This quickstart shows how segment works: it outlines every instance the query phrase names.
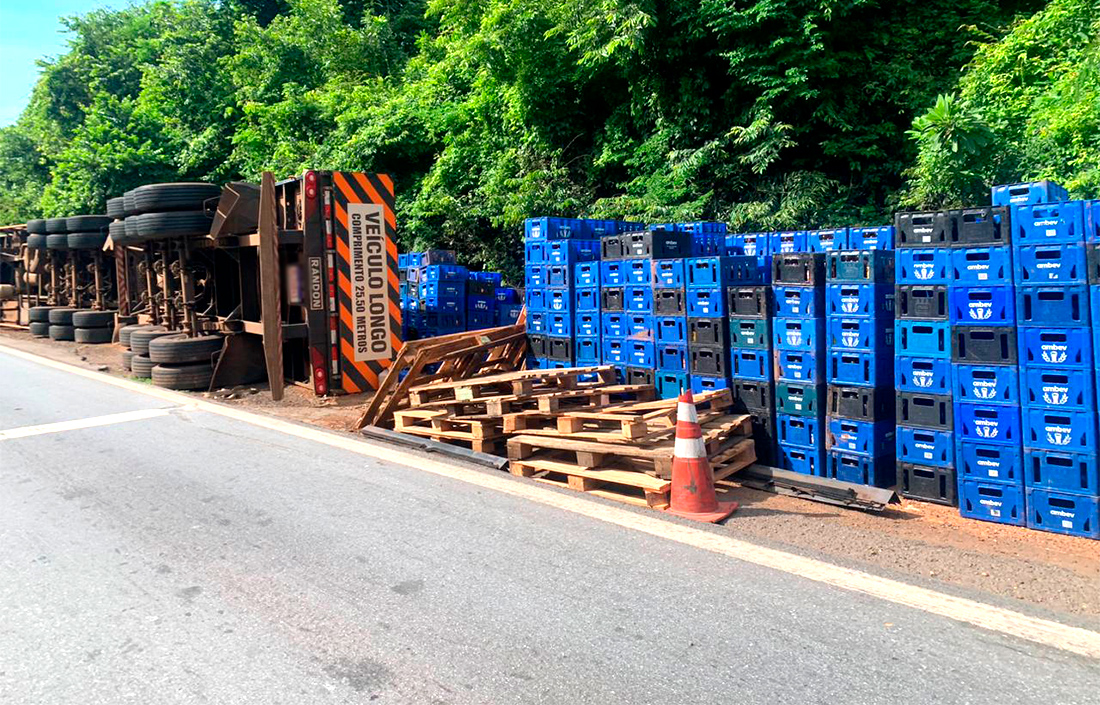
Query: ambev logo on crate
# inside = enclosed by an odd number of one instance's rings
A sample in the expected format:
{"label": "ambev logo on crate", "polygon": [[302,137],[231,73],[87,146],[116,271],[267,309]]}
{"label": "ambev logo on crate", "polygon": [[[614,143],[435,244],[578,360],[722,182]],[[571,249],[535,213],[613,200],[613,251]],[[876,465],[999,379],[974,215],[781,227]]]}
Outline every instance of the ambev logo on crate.
{"label": "ambev logo on crate", "polygon": [[989,439],[993,439],[999,437],[999,422],[995,421],[975,419],[975,433],[980,437]]}
{"label": "ambev logo on crate", "polygon": [[992,302],[984,301],[973,301],[969,303],[969,315],[972,320],[989,320],[992,316]]}
{"label": "ambev logo on crate", "polygon": [[974,379],[972,383],[972,390],[975,398],[982,399],[992,399],[996,397],[997,393],[997,384],[996,380],[990,381]]}
{"label": "ambev logo on crate", "polygon": [[1047,343],[1040,346],[1042,358],[1045,362],[1056,364],[1065,362],[1068,356],[1067,351],[1069,345],[1054,343]]}
{"label": "ambev logo on crate", "polygon": [[1067,404],[1069,400],[1068,387],[1059,385],[1042,385],[1042,398],[1046,404],[1059,406]]}
{"label": "ambev logo on crate", "polygon": [[1059,446],[1069,445],[1072,439],[1072,429],[1058,426],[1047,426],[1045,430],[1046,434],[1047,442]]}

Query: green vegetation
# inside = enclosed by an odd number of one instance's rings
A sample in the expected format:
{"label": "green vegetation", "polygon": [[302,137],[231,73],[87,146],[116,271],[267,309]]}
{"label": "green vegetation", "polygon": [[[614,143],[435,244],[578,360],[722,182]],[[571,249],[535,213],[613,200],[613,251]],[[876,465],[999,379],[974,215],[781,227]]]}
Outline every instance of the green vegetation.
{"label": "green vegetation", "polygon": [[266,168],[281,177],[307,168],[362,169],[391,173],[398,188],[400,234],[406,247],[446,245],[478,264],[515,272],[521,219],[534,214],[590,215],[648,220],[719,219],[745,230],[887,222],[894,208],[984,199],[991,181],[1052,176],[1081,193],[1100,191],[1098,0],[895,0],[746,0],[387,0],[189,0],[142,4],[70,18],[71,49],[43,63],[40,80],[18,124],[0,130],[0,221],[102,210],[105,198],[142,183],[167,180],[256,178]]}

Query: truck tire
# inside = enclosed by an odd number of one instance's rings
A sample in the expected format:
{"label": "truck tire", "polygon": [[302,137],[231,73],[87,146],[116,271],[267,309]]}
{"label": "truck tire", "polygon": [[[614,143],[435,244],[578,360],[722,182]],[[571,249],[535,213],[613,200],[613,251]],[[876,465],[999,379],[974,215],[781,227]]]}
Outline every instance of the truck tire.
{"label": "truck tire", "polygon": [[28,233],[39,234],[47,234],[46,225],[46,221],[43,219],[33,219],[27,221],[26,226]]}
{"label": "truck tire", "polygon": [[128,325],[120,328],[119,335],[119,342],[129,350],[131,334],[135,331],[140,330],[155,330],[162,331],[166,330],[163,326],[148,324],[140,325]]}
{"label": "truck tire", "polygon": [[54,250],[68,250],[68,235],[63,233],[58,233],[56,234],[51,234],[46,236],[46,248]]}
{"label": "truck tire", "polygon": [[131,371],[131,361],[134,355],[132,351],[126,350],[122,352],[121,361],[122,368],[127,371]]}
{"label": "truck tire", "polygon": [[124,228],[127,244],[133,244],[142,241],[139,234],[138,221],[139,216],[131,215],[124,220]]}
{"label": "truck tire", "polygon": [[114,245],[123,245],[127,244],[125,220],[116,220],[111,223],[108,228],[108,233]]}
{"label": "truck tire", "polygon": [[49,312],[58,307],[52,306],[37,306],[29,308],[29,322],[38,322],[49,323]]}
{"label": "truck tire", "polygon": [[77,326],[74,330],[74,338],[76,343],[99,344],[110,343],[113,337],[113,328],[107,327],[81,328]]}
{"label": "truck tire", "polygon": [[75,338],[75,328],[70,325],[63,325],[51,324],[48,333],[50,339],[57,341],[73,341]]}
{"label": "truck tire", "polygon": [[197,364],[171,365],[159,364],[153,367],[151,375],[154,384],[163,388],[179,390],[209,390],[214,370],[210,363],[199,363]]}
{"label": "truck tire", "polygon": [[222,190],[218,185],[200,182],[148,184],[134,190],[134,202],[137,213],[149,213],[173,211],[191,211],[205,209],[207,200],[220,198]]}
{"label": "truck tire", "polygon": [[47,246],[48,235],[34,233],[36,234],[29,234],[26,242],[29,247],[35,249],[45,249]]}
{"label": "truck tire", "polygon": [[151,377],[152,371],[154,364],[147,356],[138,354],[132,354],[130,361],[130,369],[133,375],[138,377],[145,378]]}
{"label": "truck tire", "polygon": [[90,250],[101,249],[106,242],[107,236],[107,232],[72,232],[67,235],[68,248],[74,250]]}
{"label": "truck tire", "polygon": [[149,241],[156,241],[179,237],[205,236],[209,234],[213,220],[212,216],[207,215],[204,211],[182,211],[180,212],[165,212],[147,213],[138,217],[138,232],[142,240]]}
{"label": "truck tire", "polygon": [[115,311],[100,311],[84,310],[82,311],[75,311],[72,315],[72,325],[78,328],[113,328],[115,317]]}
{"label": "truck tire", "polygon": [[54,325],[66,325],[71,326],[73,313],[79,309],[68,307],[56,307],[49,310],[48,315],[48,322]]}
{"label": "truck tire", "polygon": [[142,330],[132,331],[129,338],[130,348],[135,354],[147,357],[149,342],[153,339],[163,336],[173,334],[169,331],[163,330]]}
{"label": "truck tire", "polygon": [[126,217],[137,214],[134,198],[134,191],[131,190],[124,193],[123,197],[124,211]]}
{"label": "truck tire", "polygon": [[124,197],[117,197],[106,200],[106,213],[112,220],[120,220],[126,216],[125,209],[125,202]]}
{"label": "truck tire", "polygon": [[66,218],[66,232],[73,233],[98,231],[107,227],[112,219],[105,215],[78,215]]}
{"label": "truck tire", "polygon": [[66,218],[51,218],[45,220],[45,225],[46,233],[51,234],[57,234],[66,233]]}
{"label": "truck tire", "polygon": [[148,354],[153,363],[175,365],[187,363],[202,363],[210,365],[214,355],[218,354],[223,348],[224,340],[221,335],[213,335],[197,337],[190,337],[185,334],[176,334],[156,338],[150,341],[148,347]]}
{"label": "truck tire", "polygon": [[50,325],[48,322],[32,321],[28,324],[29,331],[34,337],[45,338],[49,336]]}

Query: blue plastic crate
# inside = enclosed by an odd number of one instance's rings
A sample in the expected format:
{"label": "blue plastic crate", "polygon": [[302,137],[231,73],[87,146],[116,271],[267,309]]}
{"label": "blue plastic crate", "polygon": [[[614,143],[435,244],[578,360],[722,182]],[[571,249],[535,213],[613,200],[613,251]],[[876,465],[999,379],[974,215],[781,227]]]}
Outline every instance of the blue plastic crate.
{"label": "blue plastic crate", "polygon": [[835,417],[829,417],[828,422],[828,449],[869,457],[877,457],[893,453],[895,449],[895,426],[893,421],[864,421]]}
{"label": "blue plastic crate", "polygon": [[827,379],[830,384],[871,387],[889,386],[893,376],[893,356],[877,352],[831,349],[827,354],[828,358]]}
{"label": "blue plastic crate", "polygon": [[579,311],[574,314],[574,328],[576,336],[591,337],[599,337],[602,331],[601,320],[601,315],[595,311]]}
{"label": "blue plastic crate", "polygon": [[1084,207],[1086,226],[1086,241],[1091,244],[1100,242],[1100,200],[1091,200],[1084,203]]}
{"label": "blue plastic crate", "polygon": [[824,356],[826,335],[824,318],[774,318],[773,323],[773,333],[774,347],[778,350],[794,350],[814,352]]}
{"label": "blue plastic crate", "polygon": [[610,313],[601,313],[601,321],[602,335],[606,337],[615,338],[624,338],[630,335],[630,326],[627,314],[618,312]]}
{"label": "blue plastic crate", "polygon": [[825,432],[824,421],[821,417],[812,417],[783,414],[776,414],[776,440],[781,443],[803,447],[824,447]]}
{"label": "blue plastic crate", "polygon": [[849,229],[845,228],[838,228],[815,230],[808,231],[805,235],[805,243],[806,251],[813,252],[823,252],[845,250],[849,249]]}
{"label": "blue plastic crate", "polygon": [[783,318],[819,318],[825,316],[825,292],[823,287],[785,286],[774,286],[775,316]]}
{"label": "blue plastic crate", "polygon": [[548,334],[553,336],[568,337],[573,336],[573,318],[571,313],[548,312],[547,316]]}
{"label": "blue plastic crate", "polygon": [[945,284],[949,283],[952,271],[952,249],[942,248],[904,248],[897,250],[895,267],[896,271],[896,283],[900,285],[926,285]]}
{"label": "blue plastic crate", "polygon": [[1073,453],[1056,451],[1028,449],[1024,451],[1024,485],[1029,488],[1040,488],[1096,497],[1100,492],[1100,470],[1098,470],[1097,456],[1093,453]]}
{"label": "blue plastic crate", "polygon": [[634,340],[654,340],[655,335],[654,330],[654,318],[651,314],[645,313],[632,312],[628,311],[621,314],[625,333],[624,337]]}
{"label": "blue plastic crate", "polygon": [[1025,408],[1024,413],[1024,433],[1023,444],[1025,448],[1052,450],[1066,452],[1077,452],[1096,453],[1097,416],[1095,411],[1058,410],[1043,408]]}
{"label": "blue plastic crate", "polygon": [[589,312],[599,312],[600,308],[600,289],[597,287],[583,287],[574,290],[574,301],[573,310],[578,312],[582,311]]}
{"label": "blue plastic crate", "polygon": [[680,343],[657,343],[655,349],[656,361],[656,369],[664,371],[668,371],[688,373],[688,356],[686,344]]}
{"label": "blue plastic crate", "polygon": [[656,367],[656,352],[655,343],[651,340],[626,339],[625,346],[627,353],[627,360],[626,365],[634,367],[643,367],[652,369]]}
{"label": "blue plastic crate", "polygon": [[546,262],[553,264],[562,264],[571,265],[581,262],[599,261],[600,257],[600,240],[588,240],[570,239],[568,240],[552,240],[546,243]]}
{"label": "blue plastic crate", "polygon": [[729,379],[724,377],[718,377],[699,375],[690,375],[691,388],[693,392],[697,394],[709,391],[729,388]]}
{"label": "blue plastic crate", "polygon": [[949,322],[902,320],[896,320],[895,325],[895,332],[896,350],[898,355],[910,357],[923,357],[951,359],[951,327]]}
{"label": "blue plastic crate", "polygon": [[947,431],[901,426],[896,426],[896,455],[899,462],[945,468],[953,467],[955,460],[955,434],[951,431]]}
{"label": "blue plastic crate", "polygon": [[884,320],[871,318],[833,317],[828,319],[827,328],[827,346],[833,350],[856,350],[877,353],[881,355],[892,355],[894,343],[894,332],[890,319]]}
{"label": "blue plastic crate", "polygon": [[430,280],[420,283],[419,288],[419,297],[424,298],[460,298],[466,295],[465,281]]}
{"label": "blue plastic crate", "polygon": [[793,350],[782,350],[775,353],[776,363],[776,375],[779,380],[803,383],[820,383],[825,381],[824,366],[824,355],[813,351]]}
{"label": "blue plastic crate", "polygon": [[570,312],[573,307],[573,299],[571,286],[567,288],[549,288],[545,290],[545,310],[553,312]]}
{"label": "blue plastic crate", "polygon": [[464,282],[468,275],[468,271],[466,267],[460,265],[446,264],[436,264],[421,267],[419,277],[421,282],[445,281],[451,281]]}
{"label": "blue plastic crate", "polygon": [[581,219],[554,217],[539,217],[525,219],[525,240],[550,240],[577,238],[584,237],[587,231]]}
{"label": "blue plastic crate", "polygon": [[541,312],[546,310],[546,290],[541,288],[536,289],[530,288],[525,291],[525,301],[529,314],[533,312]]}
{"label": "blue plastic crate", "polygon": [[653,284],[654,288],[685,288],[685,259],[672,259],[652,260]]}
{"label": "blue plastic crate", "polygon": [[1010,326],[1015,325],[1015,294],[1011,285],[1001,287],[951,287],[949,295],[950,301],[950,320],[953,325]]}
{"label": "blue plastic crate", "polygon": [[503,282],[503,275],[498,272],[476,271],[472,271],[468,273],[468,279],[477,282],[486,282],[492,285],[493,288],[500,286]]}
{"label": "blue plastic crate", "polygon": [[1012,285],[1014,280],[1013,249],[1007,246],[988,247],[966,248],[950,250],[952,283],[958,286],[983,286]]}
{"label": "blue plastic crate", "polygon": [[574,356],[578,366],[593,366],[600,364],[601,354],[601,346],[600,339],[596,337],[584,336],[576,336],[574,346]]}
{"label": "blue plastic crate", "polygon": [[1067,201],[1059,203],[1017,206],[1012,210],[1013,243],[1015,247],[1052,243],[1083,243],[1085,238],[1084,217],[1084,210],[1082,201]]}
{"label": "blue plastic crate", "polygon": [[601,360],[604,364],[625,365],[628,363],[628,353],[627,340],[624,338],[613,338],[603,337],[601,344]]}
{"label": "blue plastic crate", "polygon": [[513,303],[511,304],[498,304],[494,316],[495,324],[501,326],[512,325],[516,323],[519,319],[520,314],[524,309],[523,304]]}
{"label": "blue plastic crate", "polygon": [[1025,499],[1023,486],[967,480],[960,483],[959,499],[961,516],[991,522],[1022,526],[1025,522]]}
{"label": "blue plastic crate", "polygon": [[518,292],[515,288],[509,287],[497,286],[494,290],[494,300],[498,305],[507,304],[513,304],[518,303],[519,299]]}
{"label": "blue plastic crate", "polygon": [[699,257],[689,258],[684,261],[685,281],[685,286],[689,288],[722,288],[728,284],[731,265],[730,259],[723,256]]}
{"label": "blue plastic crate", "polygon": [[678,344],[687,344],[687,318],[678,316],[655,316],[654,321],[655,335],[657,342],[661,343]]}
{"label": "blue plastic crate", "polygon": [[653,289],[650,285],[642,286],[635,285],[624,287],[624,309],[628,312],[652,313],[653,307]]}
{"label": "blue plastic crate", "polygon": [[[751,256],[766,256],[772,254],[770,234],[765,233],[746,233],[738,236],[741,249],[740,254]],[[736,254],[731,252],[728,254]]]}
{"label": "blue plastic crate", "polygon": [[530,264],[525,266],[525,286],[527,289],[534,288],[542,288],[548,286],[547,274],[545,265],[537,264],[534,265]]}
{"label": "blue plastic crate", "polygon": [[771,280],[771,273],[770,256],[731,256],[726,258],[728,264],[725,284],[729,286],[756,286],[769,284]]}
{"label": "blue plastic crate", "polygon": [[803,231],[770,232],[769,238],[770,242],[769,251],[772,254],[803,252],[807,251],[806,246],[806,233]]}
{"label": "blue plastic crate", "polygon": [[1065,188],[1054,182],[1046,180],[1032,182],[993,186],[991,190],[991,202],[993,206],[1011,206],[1059,202],[1064,201],[1069,197]]}
{"label": "blue plastic crate", "polygon": [[1018,247],[1015,252],[1014,273],[1016,285],[1046,285],[1087,284],[1087,275],[1088,269],[1086,251],[1080,244],[1053,243]]}
{"label": "blue plastic crate", "polygon": [[677,398],[684,390],[690,389],[690,376],[684,372],[671,372],[658,369],[655,378],[655,385],[658,398],[665,399]]}
{"label": "blue plastic crate", "polygon": [[1063,369],[1068,368],[1091,369],[1094,361],[1093,346],[1093,337],[1097,329],[1091,331],[1086,328],[1035,327],[1018,329],[1019,365],[1029,367],[1038,366]]}
{"label": "blue plastic crate", "polygon": [[686,293],[687,307],[687,317],[712,318],[723,318],[726,312],[724,289],[719,287],[688,289]]}
{"label": "blue plastic crate", "polygon": [[713,256],[722,254],[724,242],[724,235],[706,234],[692,234],[690,253],[694,257]]}
{"label": "blue plastic crate", "polygon": [[600,287],[600,274],[601,262],[597,261],[579,263],[573,266],[573,285],[576,287]]}
{"label": "blue plastic crate", "polygon": [[420,300],[420,309],[429,313],[444,313],[455,314],[464,313],[465,309],[465,300],[461,297],[425,297]]}
{"label": "blue plastic crate", "polygon": [[1054,409],[1096,410],[1093,370],[1082,369],[1050,368],[1028,368],[1025,373],[1022,393],[1024,406],[1031,408],[1038,407]]}
{"label": "blue plastic crate", "polygon": [[894,318],[894,288],[885,284],[865,283],[835,283],[826,286],[826,306],[827,316],[878,316]]}
{"label": "blue plastic crate", "polygon": [[893,487],[896,483],[896,461],[892,454],[873,458],[839,451],[831,450],[828,455],[828,477],[843,482],[883,488]]}
{"label": "blue plastic crate", "polygon": [[779,443],[777,460],[779,468],[803,474],[823,477],[827,475],[827,468],[824,447],[808,447]]}
{"label": "blue plastic crate", "polygon": [[605,288],[610,287],[621,287],[627,285],[628,271],[628,264],[629,260],[606,260],[600,262],[600,271],[601,287]]}
{"label": "blue plastic crate", "polygon": [[850,227],[848,235],[849,248],[853,250],[894,250],[895,236],[894,225],[886,226],[868,226]]}
{"label": "blue plastic crate", "polygon": [[1086,538],[1096,539],[1100,538],[1100,502],[1098,498],[1041,489],[1028,489],[1027,494],[1027,526],[1032,529],[1059,533]]}
{"label": "blue plastic crate", "polygon": [[985,443],[1007,445],[1019,445],[1021,438],[1021,418],[1020,407],[1007,405],[964,403],[955,403],[954,408],[955,429],[960,440],[970,440]]}
{"label": "blue plastic crate", "polygon": [[409,255],[406,253],[399,253],[398,258],[398,269],[407,269],[409,266]]}
{"label": "blue plastic crate", "polygon": [[652,287],[653,270],[652,263],[653,261],[649,259],[634,259],[622,261],[626,271],[626,286],[632,285],[646,287]]}
{"label": "blue plastic crate", "polygon": [[1023,451],[1019,445],[1000,445],[967,440],[956,442],[956,459],[959,481],[968,480],[1019,485],[1023,484]]}
{"label": "blue plastic crate", "polygon": [[947,358],[934,358],[903,356],[899,355],[894,360],[894,372],[895,386],[899,392],[916,392],[939,395],[950,394],[952,387],[952,363]]}
{"label": "blue plastic crate", "polygon": [[547,313],[543,311],[532,311],[528,310],[526,321],[526,329],[528,333],[541,334],[547,334],[549,330],[547,318]]}
{"label": "blue plastic crate", "polygon": [[473,311],[490,314],[496,309],[496,302],[494,297],[486,295],[471,295],[466,297],[466,307],[467,311]]}
{"label": "blue plastic crate", "polygon": [[550,264],[544,265],[548,287],[565,288],[572,288],[572,281],[571,266],[562,264]]}
{"label": "blue plastic crate", "polygon": [[989,404],[1002,404],[1019,405],[1021,401],[1018,368],[1014,365],[982,365],[960,364],[955,367],[953,390],[955,401]]}
{"label": "blue plastic crate", "polygon": [[423,263],[423,253],[417,252],[412,252],[407,254],[408,259],[406,264],[410,268],[419,268]]}
{"label": "blue plastic crate", "polygon": [[679,228],[685,231],[698,235],[704,234],[725,237],[727,233],[727,226],[725,222],[707,221],[694,221],[690,222],[679,223]]}
{"label": "blue plastic crate", "polygon": [[1016,287],[1017,303],[1017,325],[1022,326],[1090,326],[1089,290],[1087,285],[1071,285],[1069,286],[1034,286]]}
{"label": "blue plastic crate", "polygon": [[731,376],[736,378],[749,379],[761,381],[771,381],[773,372],[770,352],[761,349],[741,348],[732,348],[730,352],[731,368]]}

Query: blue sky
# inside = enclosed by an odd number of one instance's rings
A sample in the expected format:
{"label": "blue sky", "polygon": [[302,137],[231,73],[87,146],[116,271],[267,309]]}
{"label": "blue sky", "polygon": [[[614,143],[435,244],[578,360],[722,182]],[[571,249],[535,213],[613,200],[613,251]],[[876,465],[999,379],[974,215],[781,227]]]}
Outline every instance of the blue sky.
{"label": "blue sky", "polygon": [[0,126],[12,125],[26,104],[38,75],[37,58],[58,56],[67,48],[67,35],[63,33],[58,17],[87,12],[100,7],[121,6],[126,0],[0,0],[0,58],[3,68],[0,72]]}

